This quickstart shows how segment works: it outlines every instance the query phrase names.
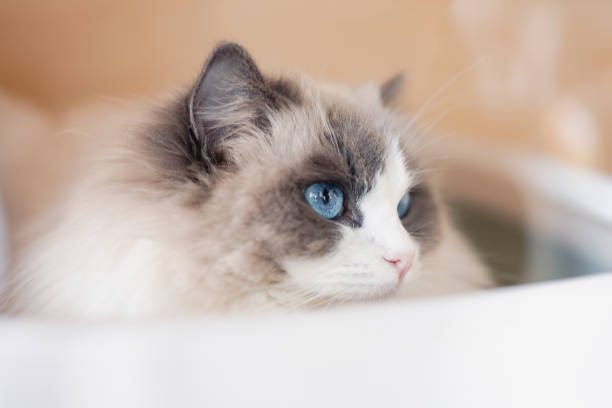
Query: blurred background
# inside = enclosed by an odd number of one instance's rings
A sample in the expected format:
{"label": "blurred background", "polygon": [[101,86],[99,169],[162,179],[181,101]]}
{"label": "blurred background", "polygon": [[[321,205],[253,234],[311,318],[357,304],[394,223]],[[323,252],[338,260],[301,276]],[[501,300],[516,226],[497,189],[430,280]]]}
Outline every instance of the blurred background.
{"label": "blurred background", "polygon": [[[232,40],[244,44],[265,71],[300,70],[318,78],[354,84],[383,80],[403,69],[410,75],[400,106],[407,112],[423,111],[419,123],[434,135],[443,135],[446,145],[481,153],[468,155],[446,183],[458,202],[457,216],[501,270],[520,270],[533,244],[521,224],[542,218],[537,214],[550,213],[550,206],[541,207],[535,214],[526,181],[494,165],[505,156],[528,154],[603,177],[612,171],[612,27],[612,2],[604,0],[578,1],[451,0],[443,1],[328,1],[292,2],[213,1],[73,0],[2,0],[0,11],[0,93],[0,186],[13,233],[45,208],[70,174],[71,164],[79,156],[74,134],[62,131],[62,123],[77,109],[97,101],[151,98],[194,80],[208,53],[217,41]],[[567,187],[554,172],[544,176],[544,185],[557,183],[560,191]],[[556,256],[555,269],[573,263]],[[598,201],[597,190],[589,200]],[[488,211],[473,210],[480,205]]]}

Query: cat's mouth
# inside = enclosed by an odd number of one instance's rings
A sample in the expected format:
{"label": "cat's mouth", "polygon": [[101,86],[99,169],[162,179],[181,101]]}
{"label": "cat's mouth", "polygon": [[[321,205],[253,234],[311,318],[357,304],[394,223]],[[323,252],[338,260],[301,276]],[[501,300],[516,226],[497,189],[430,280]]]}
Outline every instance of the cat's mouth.
{"label": "cat's mouth", "polygon": [[[383,300],[393,296],[396,294],[405,278],[409,273],[410,269],[410,265],[406,265],[405,267],[397,268],[391,272],[382,273],[373,275],[369,275],[365,282],[363,280],[347,285],[344,295],[348,297],[350,301],[374,301]],[[376,276],[375,282],[366,282]]]}

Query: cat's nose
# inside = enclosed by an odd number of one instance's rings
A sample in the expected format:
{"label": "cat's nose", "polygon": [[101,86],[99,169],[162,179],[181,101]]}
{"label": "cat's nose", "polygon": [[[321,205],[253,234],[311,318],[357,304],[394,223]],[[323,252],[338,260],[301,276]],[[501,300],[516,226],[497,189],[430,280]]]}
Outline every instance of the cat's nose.
{"label": "cat's nose", "polygon": [[400,254],[389,254],[384,256],[383,259],[391,264],[395,267],[398,272],[398,278],[400,283],[410,268],[412,264],[412,254],[408,253],[402,253]]}

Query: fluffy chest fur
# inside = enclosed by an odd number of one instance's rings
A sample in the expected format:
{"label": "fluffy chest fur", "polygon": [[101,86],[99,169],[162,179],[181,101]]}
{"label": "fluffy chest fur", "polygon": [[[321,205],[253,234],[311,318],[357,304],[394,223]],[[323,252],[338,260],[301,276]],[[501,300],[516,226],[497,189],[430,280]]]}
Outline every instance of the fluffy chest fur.
{"label": "fluffy chest fur", "polygon": [[406,121],[386,107],[398,84],[397,78],[383,85],[352,88],[317,84],[302,76],[274,79],[264,77],[245,50],[234,44],[224,44],[213,51],[199,79],[187,94],[149,115],[148,124],[139,118],[131,118],[140,128],[124,127],[106,133],[108,148],[96,149],[95,158],[64,204],[17,261],[3,299],[6,311],[54,316],[111,317],[181,315],[215,311],[309,307],[363,300],[377,300],[400,294],[408,296],[453,292],[488,285],[486,272],[449,222],[432,180],[427,179],[419,141]]}

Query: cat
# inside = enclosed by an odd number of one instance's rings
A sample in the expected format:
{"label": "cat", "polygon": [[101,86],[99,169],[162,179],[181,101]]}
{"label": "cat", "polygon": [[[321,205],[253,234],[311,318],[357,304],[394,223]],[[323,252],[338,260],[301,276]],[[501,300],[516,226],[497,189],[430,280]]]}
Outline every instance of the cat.
{"label": "cat", "polygon": [[246,50],[236,43],[221,43],[211,52],[199,77],[191,89],[143,117],[132,118],[137,125],[105,130],[98,140],[92,140],[94,155],[77,183],[38,235],[19,255],[10,272],[3,296],[4,313],[23,315],[93,319],[178,316],[215,312],[312,308],[349,302],[458,292],[492,285],[486,269],[452,224],[435,183],[427,171],[427,159],[421,155],[424,142],[410,121],[391,108],[403,79],[399,75],[380,85],[372,84],[356,87],[317,83],[304,75],[264,76]]}

